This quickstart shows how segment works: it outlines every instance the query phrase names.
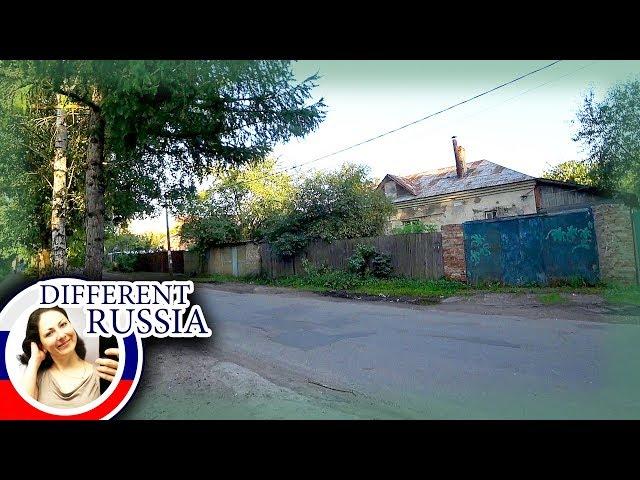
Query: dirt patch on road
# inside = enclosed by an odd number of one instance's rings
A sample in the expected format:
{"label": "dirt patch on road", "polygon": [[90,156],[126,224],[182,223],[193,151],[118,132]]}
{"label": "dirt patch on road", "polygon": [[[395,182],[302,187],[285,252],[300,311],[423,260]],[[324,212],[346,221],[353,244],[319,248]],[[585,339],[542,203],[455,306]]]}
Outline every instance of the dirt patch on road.
{"label": "dirt patch on road", "polygon": [[418,305],[433,305],[441,302],[443,298],[437,297],[420,297],[398,296],[391,296],[382,294],[374,295],[359,293],[353,293],[345,291],[328,291],[319,293],[324,296],[348,299],[381,302],[400,303]]}

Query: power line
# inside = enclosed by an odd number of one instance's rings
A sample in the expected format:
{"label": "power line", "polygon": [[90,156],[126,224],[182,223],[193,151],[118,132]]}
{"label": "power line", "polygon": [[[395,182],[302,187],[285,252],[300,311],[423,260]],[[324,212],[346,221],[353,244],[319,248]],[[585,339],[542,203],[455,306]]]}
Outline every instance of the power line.
{"label": "power line", "polygon": [[495,91],[548,68],[561,62],[561,60],[558,60],[506,82],[493,88],[438,111],[389,131],[332,153],[321,156],[304,163],[290,167],[279,172],[280,173],[306,165],[344,152],[396,132],[443,113]]}
{"label": "power line", "polygon": [[[534,74],[551,67],[561,62],[563,60],[558,60],[551,63],[522,75],[504,83],[452,105],[438,111],[416,120],[363,141],[350,146],[297,165],[292,166],[265,176],[252,180],[259,180],[277,175],[321,160],[344,152],[386,136],[451,110],[457,107],[472,101],[488,94],[512,84]],[[239,183],[247,183],[247,180]]]}
{"label": "power line", "polygon": [[513,96],[485,108],[461,117],[457,119],[455,119],[456,125],[463,123],[474,117],[494,108],[498,107],[502,105],[518,98],[530,92],[568,77],[599,62],[593,61],[563,75],[542,83],[521,92]]}
{"label": "power line", "polygon": [[554,79],[548,81],[526,90],[519,93],[509,98],[498,103],[461,118],[465,120],[478,114],[483,113],[491,109],[499,106],[505,103],[507,103],[525,94],[542,87],[558,81],[564,78],[568,77],[597,63],[598,62],[594,61],[580,67],[572,71]]}

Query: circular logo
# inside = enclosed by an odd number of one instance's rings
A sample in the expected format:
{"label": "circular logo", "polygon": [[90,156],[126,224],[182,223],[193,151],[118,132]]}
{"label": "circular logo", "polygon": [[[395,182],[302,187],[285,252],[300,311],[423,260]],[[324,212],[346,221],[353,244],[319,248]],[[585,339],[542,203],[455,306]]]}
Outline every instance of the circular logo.
{"label": "circular logo", "polygon": [[[27,324],[30,314],[37,309],[40,302],[40,287],[43,282],[39,282],[23,290],[12,299],[0,313],[0,388],[0,420],[13,420],[88,420],[109,419],[123,408],[134,392],[141,375],[143,357],[141,340],[135,332],[123,338],[118,338],[118,365],[114,379],[104,393],[97,398],[81,406],[70,408],[60,408],[42,403],[30,396],[23,385],[23,378],[26,368],[16,357],[23,353],[22,344],[25,339]],[[86,320],[81,304],[76,308],[65,308],[69,321],[82,339]],[[92,361],[99,356],[105,358],[104,353],[99,351],[99,338],[85,338],[87,361]],[[78,279],[58,279],[54,281],[65,281],[76,284],[81,284],[86,282]]]}

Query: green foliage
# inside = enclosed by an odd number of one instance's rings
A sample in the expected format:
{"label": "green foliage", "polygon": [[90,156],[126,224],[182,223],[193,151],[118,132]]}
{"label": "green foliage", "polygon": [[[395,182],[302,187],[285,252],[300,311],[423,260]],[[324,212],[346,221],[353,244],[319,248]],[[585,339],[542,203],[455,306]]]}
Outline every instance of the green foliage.
{"label": "green foliage", "polygon": [[309,242],[317,240],[332,241],[337,239],[375,236],[383,233],[385,223],[394,210],[393,204],[381,191],[375,190],[375,185],[368,176],[368,169],[363,166],[345,164],[339,170],[328,172],[319,172],[303,180],[299,186],[283,206],[283,211],[265,221],[265,235],[272,245],[276,253],[283,257],[291,256],[302,251]]}
{"label": "green foliage", "polygon": [[543,294],[538,297],[541,302],[546,305],[555,305],[567,303],[567,299],[562,296],[558,293],[550,293],[546,294]]}
{"label": "green foliage", "polygon": [[85,262],[86,251],[85,236],[85,232],[83,228],[75,230],[72,234],[67,236],[67,249],[68,265],[70,268],[83,269]]}
{"label": "green foliage", "polygon": [[26,77],[55,89],[67,91],[82,99],[85,105],[92,105],[94,90],[100,94],[99,107],[105,122],[105,154],[107,159],[108,210],[113,208],[114,222],[119,225],[137,213],[150,213],[154,201],[167,199],[174,210],[179,210],[188,195],[194,192],[195,181],[209,174],[211,167],[221,171],[229,167],[245,165],[266,157],[276,143],[303,136],[317,127],[324,117],[324,101],[309,102],[318,77],[313,76],[296,83],[289,61],[83,61],[10,62],[12,66],[18,66]]}
{"label": "green foliage", "polygon": [[292,257],[303,250],[309,244],[309,237],[307,234],[300,232],[296,233],[286,232],[286,231],[271,241],[271,246],[276,253],[282,257]]}
{"label": "green foliage", "polygon": [[48,183],[53,176],[42,164],[44,156],[53,151],[48,145],[40,144],[38,139],[42,132],[34,127],[32,137],[23,138],[22,134],[27,130],[25,126],[33,123],[37,116],[48,112],[37,113],[32,111],[17,110],[11,98],[0,94],[0,257],[9,258],[19,254],[28,257],[48,246],[50,239],[49,225],[51,212],[50,207],[51,189]]}
{"label": "green foliage", "polygon": [[272,158],[261,162],[256,162],[246,167],[234,168],[218,173],[212,186],[207,190],[191,197],[189,205],[184,208],[185,212],[181,229],[181,236],[199,249],[205,249],[217,244],[241,239],[256,240],[262,238],[264,225],[267,220],[282,211],[282,206],[293,192],[294,188],[290,175],[275,171],[276,162]]}
{"label": "green foliage", "polygon": [[326,266],[316,267],[309,262],[305,257],[302,261],[302,266],[305,273],[300,277],[289,277],[293,282],[294,286],[300,286],[304,285],[309,286],[315,289],[344,290],[349,290],[362,284],[362,277],[354,273],[331,269]]}
{"label": "green foliage", "polygon": [[348,270],[353,273],[363,276],[373,275],[374,277],[383,278],[389,277],[392,271],[391,258],[390,254],[378,252],[373,246],[364,244],[358,244],[354,252],[348,260]]}
{"label": "green foliage", "polygon": [[137,254],[120,254],[115,257],[111,266],[112,270],[122,272],[129,273],[135,271],[138,259]]}
{"label": "green foliage", "polygon": [[449,296],[466,292],[471,288],[465,284],[460,282],[445,279],[437,280],[429,280],[405,278],[398,278],[380,279],[373,277],[364,277],[348,272],[333,270],[326,267],[315,267],[302,260],[305,275],[281,277],[273,279],[261,277],[236,277],[220,275],[213,275],[201,280],[221,282],[245,282],[257,284],[296,288],[314,291],[346,291],[386,297],[403,296],[432,298]]}
{"label": "green foliage", "polygon": [[199,216],[192,216],[185,219],[181,226],[180,235],[183,241],[191,244],[191,250],[203,253],[213,245],[222,244],[240,240],[240,230],[238,226],[230,216],[217,212],[204,212]]}
{"label": "green foliage", "polygon": [[392,228],[392,234],[400,234],[423,233],[431,233],[439,231],[439,226],[436,224],[426,224],[419,220],[415,221],[412,221],[399,227]]}
{"label": "green foliage", "polygon": [[608,302],[615,304],[623,304],[640,306],[640,286],[636,285],[609,285],[605,291],[605,297]]}
{"label": "green foliage", "polygon": [[390,276],[392,272],[391,255],[387,253],[378,253],[374,255],[371,261],[371,271],[374,277],[379,278],[386,278]]}
{"label": "green foliage", "polygon": [[573,140],[582,143],[587,156],[584,162],[594,185],[608,192],[630,192],[640,196],[640,80],[635,79],[618,84],[609,90],[602,101],[596,101],[593,92],[587,95],[574,123],[578,128]]}
{"label": "green foliage", "polygon": [[593,186],[596,181],[588,164],[580,161],[573,160],[563,162],[543,172],[543,178],[547,178],[560,181],[575,183],[581,185]]}
{"label": "green foliage", "polygon": [[12,272],[12,268],[10,259],[0,257],[0,282],[10,273]]}
{"label": "green foliage", "polygon": [[368,264],[371,259],[376,253],[375,247],[364,244],[358,244],[348,261],[348,270],[351,272],[363,275],[369,271]]}
{"label": "green foliage", "polygon": [[[70,163],[80,153],[72,169],[82,179],[88,132],[86,120],[90,111],[98,112],[105,125],[104,136],[105,199],[107,224],[118,226],[137,216],[156,213],[161,203],[168,202],[173,212],[182,212],[185,204],[195,192],[195,184],[214,169],[222,171],[229,167],[246,165],[266,157],[276,143],[303,136],[315,129],[324,118],[324,100],[310,101],[318,76],[314,75],[301,82],[296,81],[289,61],[93,61],[89,60],[29,61],[8,61],[0,61],[0,95],[4,103],[0,116],[11,122],[10,128],[0,128],[10,139],[0,138],[0,150],[13,149],[10,154],[0,151],[0,162],[21,168],[32,176],[15,175],[4,180],[15,183],[12,193],[1,200],[6,208],[0,223],[11,226],[11,233],[0,240],[0,249],[14,250],[19,247],[37,250],[50,243],[46,214],[51,192],[47,185],[52,154],[50,128],[54,93],[64,94],[75,105],[74,128],[70,130]],[[72,186],[73,210],[80,219],[84,213],[84,189]],[[23,217],[13,218],[14,205],[21,205]],[[204,230],[221,230],[209,224]]]}
{"label": "green foliage", "polygon": [[118,252],[141,252],[161,249],[164,247],[166,239],[164,235],[160,234],[154,234],[150,233],[143,235],[134,234],[125,229],[118,229],[113,232],[107,232],[105,239],[105,249],[107,253]]}

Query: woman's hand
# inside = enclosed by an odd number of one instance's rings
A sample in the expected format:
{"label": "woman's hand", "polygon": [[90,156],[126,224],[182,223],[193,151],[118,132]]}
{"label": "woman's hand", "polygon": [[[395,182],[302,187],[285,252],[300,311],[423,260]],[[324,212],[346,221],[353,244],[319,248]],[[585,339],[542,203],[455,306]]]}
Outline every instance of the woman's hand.
{"label": "woman's hand", "polygon": [[35,342],[31,342],[31,354],[29,359],[29,363],[31,363],[38,369],[43,360],[46,358],[46,352],[40,349]]}
{"label": "woman's hand", "polygon": [[[114,380],[118,366],[118,360],[108,359],[103,358],[99,358],[95,360],[96,365],[97,365],[96,369],[100,377],[110,382]],[[110,348],[104,351],[105,355],[112,356],[119,358],[119,348]]]}

